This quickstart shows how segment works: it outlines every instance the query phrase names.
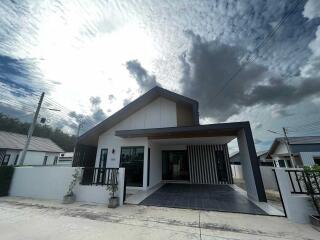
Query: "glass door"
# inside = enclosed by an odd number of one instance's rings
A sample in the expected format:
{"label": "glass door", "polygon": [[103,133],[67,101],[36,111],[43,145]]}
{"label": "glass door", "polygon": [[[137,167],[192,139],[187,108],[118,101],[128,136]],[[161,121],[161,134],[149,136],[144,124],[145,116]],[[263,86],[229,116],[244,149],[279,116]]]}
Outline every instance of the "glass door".
{"label": "glass door", "polygon": [[178,150],[174,151],[163,151],[162,154],[162,179],[165,180],[184,180],[188,181],[189,179],[189,167],[188,162],[187,151],[185,150]]}
{"label": "glass door", "polygon": [[128,186],[142,187],[143,185],[143,179],[144,157],[144,147],[122,147],[121,150],[120,163],[120,167],[124,167],[125,169],[125,174],[127,185]]}
{"label": "glass door", "polygon": [[217,169],[218,181],[221,182],[228,182],[227,172],[226,165],[225,155],[223,151],[219,150],[215,151],[215,152],[217,164]]}
{"label": "glass door", "polygon": [[102,184],[104,181],[106,177],[106,171],[107,161],[108,149],[101,149],[100,159],[99,166],[97,174],[97,183],[98,183]]}

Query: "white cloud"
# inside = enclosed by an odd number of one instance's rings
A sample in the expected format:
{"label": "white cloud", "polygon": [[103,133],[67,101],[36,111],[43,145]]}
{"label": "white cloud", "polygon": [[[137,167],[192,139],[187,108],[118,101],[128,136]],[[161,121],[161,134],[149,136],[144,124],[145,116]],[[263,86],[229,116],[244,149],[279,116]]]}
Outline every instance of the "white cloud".
{"label": "white cloud", "polygon": [[304,8],[303,15],[307,18],[311,19],[315,18],[320,17],[320,1],[318,0],[308,0]]}

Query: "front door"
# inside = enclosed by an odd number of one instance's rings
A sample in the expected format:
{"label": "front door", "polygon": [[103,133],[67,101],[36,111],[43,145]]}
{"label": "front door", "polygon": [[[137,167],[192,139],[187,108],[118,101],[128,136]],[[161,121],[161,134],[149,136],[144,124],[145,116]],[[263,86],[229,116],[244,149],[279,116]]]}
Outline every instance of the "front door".
{"label": "front door", "polygon": [[124,167],[125,169],[125,175],[127,186],[139,187],[143,187],[143,180],[144,158],[144,147],[142,146],[138,146],[136,147],[122,147],[121,149],[120,162],[120,167]]}
{"label": "front door", "polygon": [[100,159],[98,171],[97,176],[97,183],[99,184],[103,184],[105,180],[106,176],[107,157],[108,153],[108,149],[101,149]]}
{"label": "front door", "polygon": [[187,151],[185,150],[178,150],[174,151],[163,151],[162,154],[162,179],[165,180],[182,180],[189,181],[189,168]]}

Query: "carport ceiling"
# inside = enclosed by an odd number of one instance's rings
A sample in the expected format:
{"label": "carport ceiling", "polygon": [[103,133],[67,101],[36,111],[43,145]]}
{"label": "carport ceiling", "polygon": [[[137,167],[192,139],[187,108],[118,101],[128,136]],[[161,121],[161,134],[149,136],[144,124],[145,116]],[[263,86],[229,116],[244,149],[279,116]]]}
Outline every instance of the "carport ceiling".
{"label": "carport ceiling", "polygon": [[177,145],[188,145],[207,144],[226,144],[236,138],[233,136],[226,136],[224,137],[207,137],[197,138],[180,138],[160,139],[153,139],[149,140],[153,143],[154,143],[158,144],[162,146]]}
{"label": "carport ceiling", "polygon": [[146,137],[150,139],[158,139],[181,138],[185,138],[218,137],[224,137],[228,136],[237,137],[239,130],[243,129],[250,126],[248,122],[234,122],[232,123],[224,123],[205,125],[201,125],[182,127],[157,128],[144,129],[128,130],[119,130],[115,132],[115,135],[119,137],[125,138]]}

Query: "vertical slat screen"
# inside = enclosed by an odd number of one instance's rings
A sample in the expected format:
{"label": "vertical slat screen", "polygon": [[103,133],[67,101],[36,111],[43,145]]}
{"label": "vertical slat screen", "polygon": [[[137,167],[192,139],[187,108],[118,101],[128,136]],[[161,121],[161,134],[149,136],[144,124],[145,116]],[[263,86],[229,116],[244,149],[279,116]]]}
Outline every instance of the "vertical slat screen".
{"label": "vertical slat screen", "polygon": [[223,145],[191,145],[187,146],[188,152],[189,166],[190,178],[190,182],[196,184],[219,184],[217,170],[217,165],[215,157],[215,151],[222,151],[224,152],[226,168],[228,179],[227,183],[233,183],[228,151],[226,143]]}

